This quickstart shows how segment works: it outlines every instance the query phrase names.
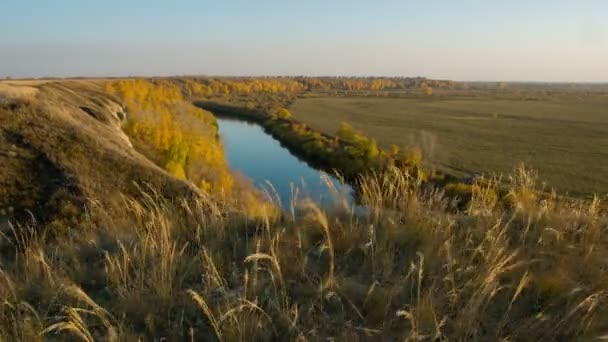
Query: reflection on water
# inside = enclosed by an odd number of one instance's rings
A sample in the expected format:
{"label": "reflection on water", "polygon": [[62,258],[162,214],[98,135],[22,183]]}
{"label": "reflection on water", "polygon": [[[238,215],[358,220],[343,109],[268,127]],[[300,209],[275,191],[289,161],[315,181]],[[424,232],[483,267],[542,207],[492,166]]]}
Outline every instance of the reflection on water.
{"label": "reflection on water", "polygon": [[323,177],[323,173],[313,168],[293,155],[275,139],[266,133],[259,125],[233,119],[218,118],[219,132],[222,138],[226,156],[232,169],[241,173],[252,180],[256,186],[279,198],[282,206],[287,209],[296,192],[295,188],[299,188],[298,200],[307,197],[322,205],[327,206],[334,202],[336,195],[341,199],[346,198],[349,204],[352,204],[352,190],[350,186],[342,184],[334,176]]}

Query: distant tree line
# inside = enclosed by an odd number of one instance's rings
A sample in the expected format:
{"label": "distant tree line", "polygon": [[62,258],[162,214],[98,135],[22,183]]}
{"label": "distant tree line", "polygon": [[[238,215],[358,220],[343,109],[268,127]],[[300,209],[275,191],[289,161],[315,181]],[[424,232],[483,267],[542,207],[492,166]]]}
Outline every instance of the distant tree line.
{"label": "distant tree line", "polygon": [[463,88],[464,84],[449,80],[434,80],[421,77],[395,77],[391,78],[377,77],[310,77],[296,76],[294,77],[221,77],[217,78],[201,77],[181,77],[172,79],[181,89],[184,97],[215,97],[248,96],[264,94],[297,94],[306,91],[371,91],[417,89],[423,91],[428,95],[432,95],[432,89],[450,89]]}

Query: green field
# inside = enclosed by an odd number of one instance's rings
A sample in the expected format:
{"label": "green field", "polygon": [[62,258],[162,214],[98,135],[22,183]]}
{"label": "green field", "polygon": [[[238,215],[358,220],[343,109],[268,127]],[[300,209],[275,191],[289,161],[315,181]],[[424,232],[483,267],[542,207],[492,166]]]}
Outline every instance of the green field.
{"label": "green field", "polygon": [[573,195],[587,195],[593,193],[604,195],[608,192],[608,108],[608,96],[600,94],[582,95],[567,94],[528,99],[524,98],[490,96],[464,97],[449,96],[416,98],[350,97],[337,97],[323,96],[298,99],[290,109],[296,119],[303,121],[315,128],[330,133],[335,133],[341,122],[348,122],[361,131],[376,139],[383,148],[394,144],[403,147],[417,146],[422,149],[429,164],[442,170],[457,174],[470,173],[509,173],[517,163],[522,162],[538,171],[541,180],[546,181],[548,187]]}

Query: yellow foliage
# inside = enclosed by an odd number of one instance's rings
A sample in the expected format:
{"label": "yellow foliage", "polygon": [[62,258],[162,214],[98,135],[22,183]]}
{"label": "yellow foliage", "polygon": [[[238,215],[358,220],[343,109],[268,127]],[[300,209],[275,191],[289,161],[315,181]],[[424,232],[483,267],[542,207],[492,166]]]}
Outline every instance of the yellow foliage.
{"label": "yellow foliage", "polygon": [[107,83],[104,89],[120,97],[129,112],[129,119],[124,129],[137,147],[149,158],[177,178],[189,180],[203,191],[213,194],[215,198],[232,201],[237,200],[249,216],[275,215],[275,207],[260,198],[252,187],[245,182],[236,182],[227,164],[218,134],[216,121],[212,114],[184,101],[184,96],[207,96],[212,94],[237,92],[244,93],[251,91],[256,83],[263,90],[273,89],[280,92],[287,88],[279,86],[269,81],[254,81],[250,80],[234,82],[226,80],[219,81],[213,80],[207,83],[188,80],[180,86],[168,80],[152,80],[130,79]]}
{"label": "yellow foliage", "polygon": [[[184,102],[181,88],[166,80],[152,81],[138,79],[136,80],[122,80],[106,84],[105,89],[119,96],[124,102],[130,113],[129,121],[125,127],[126,132],[148,155],[155,162],[177,178],[187,179],[200,186],[202,190],[218,193],[229,194],[233,187],[232,177],[224,158],[222,146],[216,136],[215,120],[211,114]],[[194,95],[206,91],[205,85],[194,82],[186,82],[186,89]]]}
{"label": "yellow foliage", "polygon": [[183,166],[178,163],[173,162],[169,162],[165,167],[166,170],[171,174],[177,178],[182,179],[186,179],[186,174],[184,170]]}

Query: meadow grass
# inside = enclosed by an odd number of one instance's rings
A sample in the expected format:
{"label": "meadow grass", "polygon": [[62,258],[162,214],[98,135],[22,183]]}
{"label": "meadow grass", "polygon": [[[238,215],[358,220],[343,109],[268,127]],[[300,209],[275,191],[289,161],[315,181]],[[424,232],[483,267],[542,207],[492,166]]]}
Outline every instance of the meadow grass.
{"label": "meadow grass", "polygon": [[507,174],[515,164],[523,162],[536,170],[549,187],[570,195],[591,197],[595,192],[605,196],[608,192],[608,180],[604,175],[608,173],[608,114],[608,96],[602,93],[567,92],[563,94],[539,95],[528,90],[512,91],[506,93],[472,92],[457,95],[441,94],[425,97],[411,95],[403,97],[363,96],[329,96],[310,94],[299,99],[289,108],[294,118],[324,133],[335,134],[342,122],[347,122],[371,138],[376,140],[381,148],[388,149],[394,144],[400,147],[421,147],[427,165],[455,175],[476,173]]}
{"label": "meadow grass", "polygon": [[500,200],[491,195],[497,182],[485,180],[476,184],[466,208],[461,209],[439,189],[433,188],[397,168],[360,179],[362,200],[368,211],[356,214],[338,201],[334,209],[323,209],[306,200],[296,204],[299,209],[282,217],[250,218],[229,204],[207,196],[192,200],[168,199],[144,186],[138,201],[126,196],[115,209],[91,201],[79,231],[54,232],[26,222],[3,231],[0,242],[0,340],[93,340],[126,341],[141,339],[244,341],[265,340],[345,340],[588,340],[608,338],[608,254],[606,236],[608,220],[597,199],[574,204],[536,195],[541,190],[534,175],[524,168],[518,168],[509,179],[508,197]]}

